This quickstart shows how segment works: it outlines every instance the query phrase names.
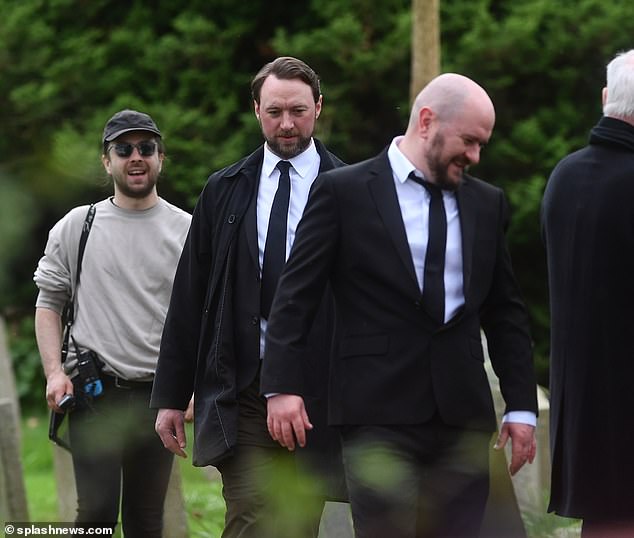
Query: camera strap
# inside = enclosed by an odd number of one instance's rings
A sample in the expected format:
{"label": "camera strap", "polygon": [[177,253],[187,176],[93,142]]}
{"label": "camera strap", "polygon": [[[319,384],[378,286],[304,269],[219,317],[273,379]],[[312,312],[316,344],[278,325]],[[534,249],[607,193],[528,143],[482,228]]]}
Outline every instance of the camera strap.
{"label": "camera strap", "polygon": [[81,267],[86,244],[94,218],[96,210],[95,204],[91,204],[86,215],[83,225],[79,243],[78,252],[76,273],[75,284],[73,288],[70,301],[66,304],[63,315],[65,320],[64,333],[61,352],[61,360],[63,364],[67,358],[71,328],[74,322],[74,311],[75,299],[80,279]]}
{"label": "camera strap", "polygon": [[[83,257],[86,244],[94,218],[96,210],[95,204],[91,204],[84,220],[79,243],[75,282],[70,299],[65,306],[62,316],[64,323],[64,332],[61,351],[61,359],[62,365],[66,360],[69,347],[69,341],[71,337],[71,328],[74,322],[74,306],[77,289],[80,280],[80,276]],[[60,435],[59,431],[67,412],[59,413],[51,410],[50,414],[48,435],[50,440],[65,450],[71,451],[67,433],[64,435]]]}

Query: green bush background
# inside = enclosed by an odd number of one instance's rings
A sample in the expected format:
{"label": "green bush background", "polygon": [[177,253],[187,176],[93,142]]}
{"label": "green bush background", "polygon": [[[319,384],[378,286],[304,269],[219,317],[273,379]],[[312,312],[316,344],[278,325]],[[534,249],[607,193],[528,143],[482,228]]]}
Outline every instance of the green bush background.
{"label": "green bush background", "polygon": [[[206,0],[134,1],[119,3],[103,0],[0,0],[0,229],[0,312],[7,319],[22,403],[28,408],[41,402],[44,389],[30,321],[36,292],[31,277],[51,226],[72,206],[105,197],[109,191],[99,160],[101,130],[106,119],[119,108],[130,107],[150,112],[164,132],[169,156],[160,187],[163,197],[190,210],[208,174],[256,148],[261,139],[249,94],[249,80],[264,63],[281,54],[304,58],[321,76],[325,103],[317,134],[342,158],[350,163],[375,155],[405,128],[409,106],[411,3],[405,0],[299,0],[295,2]],[[489,90],[497,109],[497,126],[475,174],[506,189],[513,211],[509,239],[515,266],[531,315],[539,382],[548,385],[549,324],[545,264],[538,223],[539,202],[550,170],[563,155],[584,145],[589,130],[600,116],[600,92],[605,80],[605,65],[617,51],[631,48],[634,31],[634,3],[629,1],[577,0],[442,0],[441,8],[442,71],[457,71],[473,78]]]}

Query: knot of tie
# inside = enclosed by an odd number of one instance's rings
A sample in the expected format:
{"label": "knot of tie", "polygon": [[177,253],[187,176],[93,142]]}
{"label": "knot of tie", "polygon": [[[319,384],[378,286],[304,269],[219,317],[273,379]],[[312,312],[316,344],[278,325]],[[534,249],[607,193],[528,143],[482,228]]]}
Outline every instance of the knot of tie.
{"label": "knot of tie", "polygon": [[291,164],[289,161],[281,160],[277,163],[276,168],[280,171],[281,175],[288,174],[291,166]]}
{"label": "knot of tie", "polygon": [[418,176],[414,172],[410,172],[408,178],[422,186],[427,190],[432,197],[437,196],[441,196],[442,194],[440,187]]}

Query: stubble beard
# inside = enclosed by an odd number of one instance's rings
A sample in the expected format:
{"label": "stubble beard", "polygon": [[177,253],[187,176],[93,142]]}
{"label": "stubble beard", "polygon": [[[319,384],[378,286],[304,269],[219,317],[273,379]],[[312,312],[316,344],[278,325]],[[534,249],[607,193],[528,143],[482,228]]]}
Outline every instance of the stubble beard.
{"label": "stubble beard", "polygon": [[113,179],[120,193],[127,197],[135,199],[142,199],[150,195],[153,191],[158,181],[158,173],[147,171],[147,182],[141,186],[131,187],[127,181],[127,174],[121,175],[117,174],[113,174]]}
{"label": "stubble beard", "polygon": [[287,160],[292,158],[298,155],[307,149],[311,141],[311,137],[303,137],[298,135],[298,139],[297,142],[291,145],[287,144],[281,144],[276,137],[264,137],[271,151],[281,158]]}
{"label": "stubble beard", "polygon": [[436,185],[442,189],[455,191],[463,181],[464,172],[461,172],[460,177],[456,181],[449,176],[448,171],[452,159],[445,161],[442,160],[442,151],[445,145],[445,137],[438,131],[432,141],[430,152],[426,156],[429,171],[433,178]]}

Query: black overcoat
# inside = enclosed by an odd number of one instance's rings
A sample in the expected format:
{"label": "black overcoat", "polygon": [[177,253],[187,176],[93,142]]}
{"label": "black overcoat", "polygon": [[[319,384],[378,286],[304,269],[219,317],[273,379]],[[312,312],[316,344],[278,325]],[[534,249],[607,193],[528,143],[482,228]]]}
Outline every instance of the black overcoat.
{"label": "black overcoat", "polygon": [[[260,291],[255,204],[264,151],[262,146],[249,156],[210,176],[193,211],[192,223],[176,273],[169,310],[167,314],[151,401],[152,408],[186,409],[193,391],[195,394],[193,463],[197,466],[213,465],[230,454],[236,443],[238,410],[237,394],[253,381],[259,369]],[[308,404],[312,409],[314,431],[306,449],[299,450],[298,457],[308,459],[323,475],[331,478],[329,497],[336,500],[345,496],[338,435],[327,424],[327,387],[329,360],[335,323],[333,298],[326,292],[319,316],[312,331],[305,372],[307,383]],[[343,166],[343,162],[329,152],[321,142],[314,140],[321,160],[320,172]],[[237,240],[241,229],[247,241]]]}
{"label": "black overcoat", "polygon": [[548,257],[551,321],[550,405],[552,465],[552,490],[549,509],[560,515],[579,518],[598,517],[631,517],[634,510],[634,465],[628,452],[634,444],[634,392],[632,385],[634,378],[634,277],[634,127],[620,120],[605,117],[592,129],[588,146],[564,158],[553,171],[547,185],[542,204],[542,230]]}

